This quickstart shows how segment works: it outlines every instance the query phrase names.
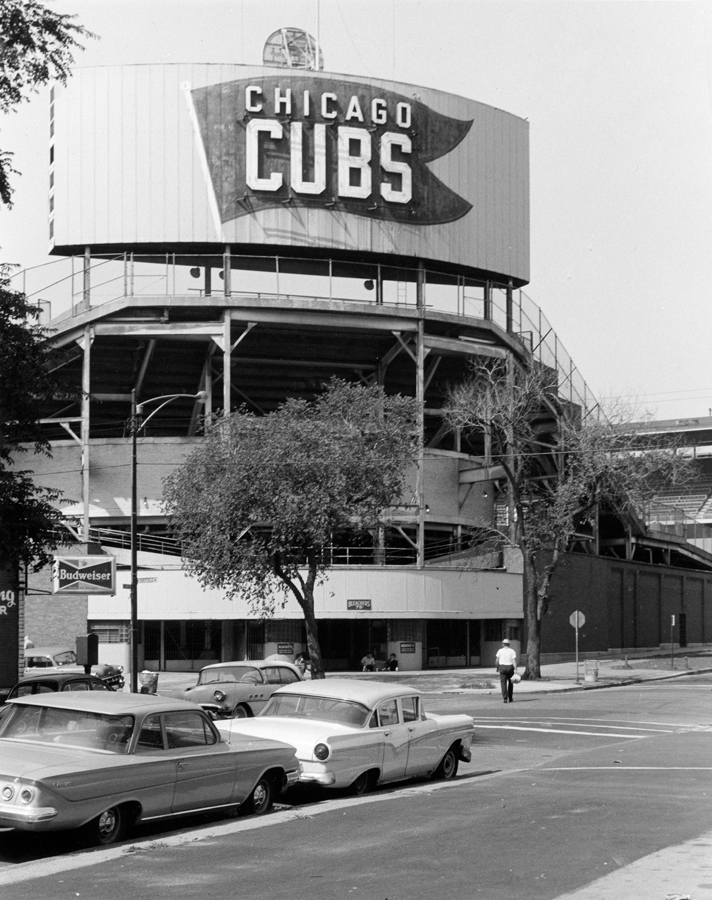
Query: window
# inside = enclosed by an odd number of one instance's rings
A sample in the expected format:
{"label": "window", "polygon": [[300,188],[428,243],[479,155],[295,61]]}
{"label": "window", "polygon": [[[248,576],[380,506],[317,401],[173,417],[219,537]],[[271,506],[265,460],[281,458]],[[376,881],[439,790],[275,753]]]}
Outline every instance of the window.
{"label": "window", "polygon": [[265,679],[268,684],[280,684],[280,678],[281,668],[277,667],[264,668],[263,673]]}
{"label": "window", "polygon": [[302,621],[296,620],[283,620],[279,621],[271,620],[265,623],[265,630],[264,637],[266,642],[285,643],[305,643],[305,627]]}
{"label": "window", "polygon": [[297,682],[300,680],[295,672],[285,667],[280,667],[279,671],[280,675],[280,683],[284,684],[288,684]]}
{"label": "window", "polygon": [[98,634],[100,643],[129,643],[130,637],[130,623],[116,622],[97,621],[90,623],[89,628],[91,634]]}
{"label": "window", "polygon": [[90,687],[91,691],[112,691],[112,688],[104,682],[98,680],[96,681],[92,681]]}
{"label": "window", "polygon": [[26,660],[27,667],[34,667],[39,668],[52,667],[53,663],[49,658],[45,657],[28,657]]}
{"label": "window", "polygon": [[164,746],[160,716],[150,716],[145,719],[139,734],[136,749],[137,753],[153,750],[162,750]]}
{"label": "window", "polygon": [[216,743],[216,738],[207,721],[200,712],[183,712],[169,713],[164,716],[164,724],[168,749],[205,746]]}
{"label": "window", "polygon": [[500,642],[504,634],[504,621],[499,619],[484,620],[484,640],[488,642]]}
{"label": "window", "polygon": [[404,723],[416,721],[420,718],[419,709],[419,698],[415,696],[411,697],[402,698],[401,705],[403,717]]}
{"label": "window", "polygon": [[379,723],[381,727],[397,724],[399,720],[396,700],[382,702],[378,708],[378,713]]}
{"label": "window", "polygon": [[89,685],[85,682],[70,682],[64,686],[63,691],[79,692],[80,691],[89,691]]}

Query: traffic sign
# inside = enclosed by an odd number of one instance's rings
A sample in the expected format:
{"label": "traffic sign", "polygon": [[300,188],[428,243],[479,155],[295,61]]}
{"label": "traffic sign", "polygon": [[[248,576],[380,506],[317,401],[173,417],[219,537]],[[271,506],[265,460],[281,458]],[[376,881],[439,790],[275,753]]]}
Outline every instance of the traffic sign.
{"label": "traffic sign", "polygon": [[585,624],[586,618],[583,612],[576,610],[571,615],[569,619],[571,626],[577,629],[581,627]]}

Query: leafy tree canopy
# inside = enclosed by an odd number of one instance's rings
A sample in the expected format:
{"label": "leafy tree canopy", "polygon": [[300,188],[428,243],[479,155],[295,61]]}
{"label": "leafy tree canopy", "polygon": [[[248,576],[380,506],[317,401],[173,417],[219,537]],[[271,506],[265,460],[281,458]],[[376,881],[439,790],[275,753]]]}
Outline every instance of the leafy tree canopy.
{"label": "leafy tree canopy", "polygon": [[45,341],[48,332],[38,324],[39,308],[29,302],[23,293],[13,290],[10,285],[10,266],[0,264],[0,395],[0,462],[8,462],[18,449],[21,442],[34,445],[36,451],[48,452],[49,445],[43,435],[38,421],[42,415],[42,406],[48,400],[68,392],[60,385],[53,370],[54,354]]}
{"label": "leafy tree canopy", "polygon": [[453,428],[486,434],[489,462],[504,472],[509,506],[509,529],[506,538],[521,549],[524,568],[524,615],[527,634],[527,678],[540,678],[540,625],[550,602],[549,591],[552,575],[575,537],[595,541],[601,511],[623,520],[637,518],[641,509],[665,485],[682,485],[694,477],[694,467],[676,448],[657,439],[646,441],[623,415],[582,421],[583,409],[560,399],[553,370],[540,365],[519,366],[512,362],[474,365],[470,378],[450,391],[446,415]]}
{"label": "leafy tree canopy", "polygon": [[55,358],[45,339],[46,331],[38,323],[38,308],[29,303],[25,295],[10,288],[8,266],[0,266],[0,556],[16,565],[21,563],[40,568],[50,560],[49,554],[59,543],[61,515],[56,505],[60,497],[59,491],[37,487],[30,479],[31,472],[17,470],[13,465],[16,454],[30,448],[49,455],[49,445],[42,433],[39,421],[44,403],[60,396],[72,396],[59,383],[53,370]]}
{"label": "leafy tree canopy", "polygon": [[[75,16],[55,13],[46,6],[34,0],[0,0],[0,114],[7,113],[26,100],[42,86],[55,79],[66,84],[75,50],[82,49],[78,39],[95,36],[73,21]],[[13,190],[10,184],[11,176],[18,173],[11,166],[12,153],[0,149],[0,201],[10,207]]]}
{"label": "leafy tree canopy", "polygon": [[404,474],[416,448],[416,408],[413,400],[399,396],[388,396],[380,389],[333,380],[323,394],[311,402],[291,398],[275,412],[261,417],[242,410],[216,422],[205,441],[165,482],[164,499],[176,536],[183,542],[185,565],[203,584],[224,589],[229,595],[245,597],[255,610],[269,617],[275,610],[275,593],[293,594],[304,612],[313,677],[323,676],[314,607],[314,585],[327,569],[326,550],[337,536],[376,528],[385,509],[397,502],[403,489]]}

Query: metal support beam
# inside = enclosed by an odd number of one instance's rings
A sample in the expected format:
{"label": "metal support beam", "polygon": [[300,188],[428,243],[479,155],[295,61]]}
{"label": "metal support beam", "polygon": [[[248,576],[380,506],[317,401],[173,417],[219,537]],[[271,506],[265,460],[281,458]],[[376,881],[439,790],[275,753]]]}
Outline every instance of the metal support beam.
{"label": "metal support beam", "polygon": [[223,316],[223,416],[228,416],[231,410],[231,354],[232,350],[231,335],[231,310],[226,310]]}
{"label": "metal support beam", "polygon": [[422,260],[419,262],[416,301],[419,312],[418,325],[416,340],[416,399],[418,414],[419,447],[418,454],[417,485],[418,518],[417,551],[417,568],[423,568],[425,561],[425,514],[424,431],[425,420],[424,407],[425,382],[424,375],[425,350],[424,345],[424,321],[425,309],[424,286],[424,266]]}
{"label": "metal support beam", "polygon": [[83,338],[81,344],[83,352],[82,367],[81,433],[81,473],[83,514],[82,527],[82,538],[85,543],[89,541],[90,470],[89,450],[90,422],[91,366],[91,348],[93,340],[93,330],[91,326],[85,326]]}

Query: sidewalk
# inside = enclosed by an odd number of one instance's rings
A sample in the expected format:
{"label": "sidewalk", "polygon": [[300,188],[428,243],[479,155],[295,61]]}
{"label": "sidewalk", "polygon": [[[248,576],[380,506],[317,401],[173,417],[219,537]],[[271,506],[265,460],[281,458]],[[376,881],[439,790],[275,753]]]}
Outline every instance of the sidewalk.
{"label": "sidewalk", "polygon": [[[516,687],[517,692],[538,693],[597,689],[647,681],[677,678],[696,673],[712,672],[712,648],[687,652],[676,650],[672,662],[669,654],[634,658],[609,658],[597,660],[598,671],[596,676],[585,671],[586,665],[580,660],[578,670],[575,661],[542,665],[542,679],[538,681],[521,681]],[[329,672],[326,676],[389,681],[413,685],[425,693],[453,693],[487,691],[499,686],[499,677],[494,668],[465,669],[388,673]],[[167,694],[196,685],[199,671],[191,672],[160,672],[158,682],[158,694]]]}

